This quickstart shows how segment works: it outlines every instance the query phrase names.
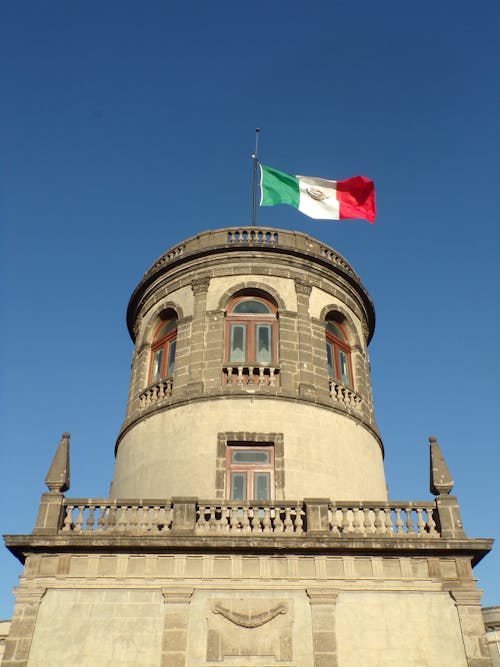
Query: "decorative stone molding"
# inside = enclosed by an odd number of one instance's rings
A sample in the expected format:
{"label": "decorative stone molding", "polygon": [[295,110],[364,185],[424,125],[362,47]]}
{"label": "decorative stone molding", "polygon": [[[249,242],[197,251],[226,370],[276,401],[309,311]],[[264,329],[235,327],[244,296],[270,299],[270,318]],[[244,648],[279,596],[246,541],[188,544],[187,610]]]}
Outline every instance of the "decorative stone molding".
{"label": "decorative stone molding", "polygon": [[246,628],[254,628],[262,626],[281,614],[286,614],[288,611],[288,607],[286,604],[282,603],[268,610],[259,613],[240,613],[227,608],[218,603],[214,603],[212,610],[214,614],[220,614],[225,618],[234,624]]}
{"label": "decorative stone molding", "polygon": [[194,592],[194,588],[184,587],[179,587],[177,588],[162,588],[161,591],[163,597],[164,603],[172,604],[189,603],[191,599]]}
{"label": "decorative stone molding", "polygon": [[336,604],[337,599],[339,591],[337,589],[321,588],[307,588],[306,592],[310,600],[310,604],[313,605]]}
{"label": "decorative stone molding", "polygon": [[208,290],[210,282],[210,277],[206,276],[195,279],[191,282],[191,288],[195,296],[199,294],[206,293]]}

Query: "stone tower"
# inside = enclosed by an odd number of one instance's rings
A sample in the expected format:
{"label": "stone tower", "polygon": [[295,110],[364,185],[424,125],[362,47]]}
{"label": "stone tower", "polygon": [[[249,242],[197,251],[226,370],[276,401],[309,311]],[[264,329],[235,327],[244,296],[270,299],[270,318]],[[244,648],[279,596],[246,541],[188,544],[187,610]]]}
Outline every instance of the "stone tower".
{"label": "stone tower", "polygon": [[478,590],[471,569],[491,548],[491,540],[467,538],[462,527],[453,482],[435,437],[430,439],[432,501],[391,502],[387,497],[382,441],[375,422],[367,347],[374,332],[375,315],[371,299],[351,265],[331,248],[302,233],[252,227],[203,232],[166,252],[146,273],[131,297],[127,315],[128,330],[135,344],[126,417],[116,442],[116,465],[109,499],[71,499],[64,496],[69,487],[69,434],[64,434],[46,480],[50,492],[43,494],[33,534],[6,536],[7,547],[25,563],[3,665],[126,665],[174,667],[242,666],[323,667],[396,666],[490,667]]}

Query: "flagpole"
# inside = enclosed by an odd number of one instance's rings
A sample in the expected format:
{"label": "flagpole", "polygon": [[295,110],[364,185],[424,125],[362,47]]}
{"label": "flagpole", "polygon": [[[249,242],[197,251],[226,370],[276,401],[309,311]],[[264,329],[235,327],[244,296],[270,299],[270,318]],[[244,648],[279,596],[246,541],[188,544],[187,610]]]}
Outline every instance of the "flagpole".
{"label": "flagpole", "polygon": [[252,226],[256,226],[257,197],[257,177],[258,155],[258,143],[260,128],[256,128],[255,152],[252,154],[253,164],[253,197],[252,220]]}

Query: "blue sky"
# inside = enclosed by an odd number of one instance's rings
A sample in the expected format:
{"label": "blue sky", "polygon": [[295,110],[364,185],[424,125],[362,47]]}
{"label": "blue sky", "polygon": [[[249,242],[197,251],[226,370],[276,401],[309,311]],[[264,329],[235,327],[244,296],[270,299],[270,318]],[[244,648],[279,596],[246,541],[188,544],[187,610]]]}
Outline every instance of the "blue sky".
{"label": "blue sky", "polygon": [[[1,133],[0,137],[1,295],[1,533],[30,533],[34,523],[43,481],[62,431],[72,433],[71,497],[106,497],[113,472],[115,440],[124,416],[132,348],[124,323],[127,300],[146,269],[170,246],[205,229],[251,223],[251,161],[255,127],[261,127],[261,161],[285,171],[339,180],[361,173],[376,180],[378,216],[375,226],[362,221],[316,222],[285,206],[259,210],[258,224],[306,232],[337,248],[354,266],[376,303],[377,328],[370,348],[376,416],[384,441],[391,499],[429,499],[427,435],[436,433],[454,477],[466,532],[471,537],[500,537],[498,516],[500,455],[498,428],[499,241],[498,203],[500,88],[499,5],[497,1],[420,3],[382,2],[216,2],[27,2],[3,4],[0,17]],[[500,556],[497,549],[476,570],[485,605],[500,604]],[[12,614],[12,589],[21,570],[5,548],[0,553],[0,619]]]}

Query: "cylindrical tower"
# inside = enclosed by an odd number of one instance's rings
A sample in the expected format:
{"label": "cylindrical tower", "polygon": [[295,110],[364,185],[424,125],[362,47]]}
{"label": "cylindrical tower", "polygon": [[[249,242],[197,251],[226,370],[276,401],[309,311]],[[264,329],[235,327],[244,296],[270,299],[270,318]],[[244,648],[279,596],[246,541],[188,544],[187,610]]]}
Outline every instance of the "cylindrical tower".
{"label": "cylindrical tower", "polygon": [[126,419],[118,436],[115,473],[110,494],[116,498],[162,498],[178,496],[264,500],[324,497],[340,500],[387,500],[383,463],[383,447],[374,418],[367,346],[374,331],[374,307],[356,272],[335,250],[302,233],[255,227],[223,229],[204,232],[167,251],[146,273],[130,299],[127,316],[128,327],[135,345]]}

